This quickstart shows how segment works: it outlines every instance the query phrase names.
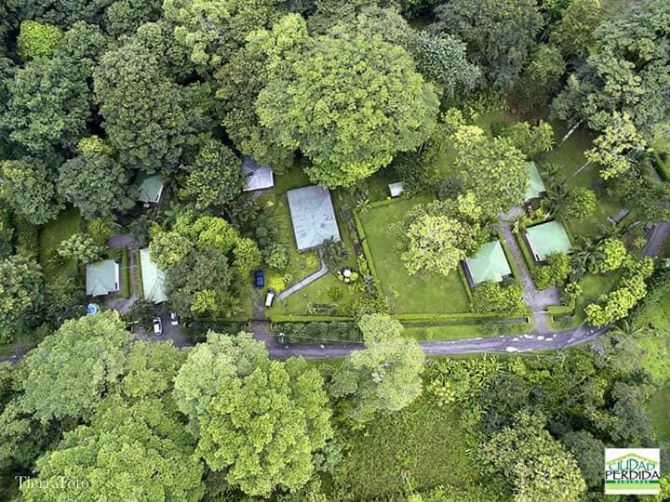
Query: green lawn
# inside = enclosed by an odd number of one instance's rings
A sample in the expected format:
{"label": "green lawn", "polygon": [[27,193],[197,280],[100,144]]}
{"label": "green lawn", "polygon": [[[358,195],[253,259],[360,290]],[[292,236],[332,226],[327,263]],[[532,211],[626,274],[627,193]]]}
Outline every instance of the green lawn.
{"label": "green lawn", "polygon": [[63,262],[57,259],[56,250],[61,242],[80,230],[81,220],[80,214],[76,209],[70,208],[60,213],[56,219],[49,222],[42,227],[39,234],[40,263],[41,263],[44,271],[45,281],[50,282],[55,281],[67,274],[76,272],[76,263],[73,259]]}
{"label": "green lawn", "polygon": [[460,427],[458,414],[455,409],[437,407],[424,398],[420,398],[407,408],[390,416],[385,416],[369,424],[365,430],[352,434],[347,432],[348,452],[334,476],[335,499],[339,495],[348,500],[392,500],[409,487],[422,491],[440,485],[466,489],[476,484],[475,470],[471,468],[466,448],[466,432]]}
{"label": "green lawn", "polygon": [[461,279],[456,271],[444,278],[433,275],[423,278],[410,276],[402,265],[401,252],[397,245],[398,236],[390,229],[389,225],[401,221],[405,213],[417,204],[431,201],[428,196],[411,199],[400,200],[391,204],[373,208],[360,216],[363,224],[370,249],[384,293],[391,300],[393,312],[397,314],[442,313],[458,313],[467,312],[469,308],[469,300]]}
{"label": "green lawn", "polygon": [[404,323],[405,329],[404,334],[415,339],[430,341],[448,340],[494,336],[504,334],[520,334],[532,332],[533,326],[531,323],[497,323],[473,320],[471,324],[463,324],[461,320],[454,324],[426,325],[419,323]]}
{"label": "green lawn", "polygon": [[670,383],[656,391],[649,401],[647,407],[648,413],[657,436],[660,441],[670,441]]}
{"label": "green lawn", "polygon": [[[560,173],[564,179],[569,179],[569,187],[583,187],[596,190],[598,198],[598,209],[593,215],[583,220],[568,220],[568,226],[573,235],[583,235],[597,233],[599,224],[605,224],[608,218],[616,215],[621,208],[620,204],[606,195],[602,190],[602,181],[599,176],[597,165],[591,164],[574,177],[571,177],[585,164],[584,151],[590,148],[594,137],[592,133],[583,129],[579,129],[564,143],[547,154],[538,162],[541,171],[543,165],[552,164],[558,165]],[[560,141],[562,135],[556,134],[557,141]]]}

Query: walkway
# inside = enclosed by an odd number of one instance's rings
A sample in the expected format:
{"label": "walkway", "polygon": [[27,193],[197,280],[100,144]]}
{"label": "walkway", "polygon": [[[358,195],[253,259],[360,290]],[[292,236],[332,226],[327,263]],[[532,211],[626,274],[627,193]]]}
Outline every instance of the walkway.
{"label": "walkway", "polygon": [[116,310],[121,314],[125,314],[129,312],[132,307],[140,298],[141,289],[139,267],[137,263],[137,251],[139,245],[134,236],[130,234],[118,234],[110,237],[108,241],[109,248],[116,249],[126,249],[128,254],[128,263],[130,283],[130,298],[112,297],[108,297],[105,301],[105,305],[110,308]]}
{"label": "walkway", "polygon": [[319,270],[312,274],[306,277],[297,283],[288,288],[278,295],[277,299],[282,300],[286,298],[309,285],[324,276],[328,273],[328,269],[323,259],[321,259],[321,266]]}

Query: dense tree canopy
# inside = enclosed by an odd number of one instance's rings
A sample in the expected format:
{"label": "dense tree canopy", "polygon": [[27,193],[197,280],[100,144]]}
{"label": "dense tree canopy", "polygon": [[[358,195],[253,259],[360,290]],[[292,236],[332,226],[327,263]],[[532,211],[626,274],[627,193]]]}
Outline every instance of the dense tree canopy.
{"label": "dense tree canopy", "polygon": [[509,89],[514,84],[535,44],[535,36],[541,28],[542,21],[535,0],[484,0],[473,3],[468,0],[453,0],[438,7],[436,11],[439,21],[435,28],[459,37],[465,42],[473,62],[481,67],[488,82],[496,89]]}
{"label": "dense tree canopy", "polygon": [[241,292],[250,279],[251,272],[260,265],[261,255],[255,242],[240,235],[232,225],[222,218],[206,216],[195,219],[191,213],[180,214],[172,230],[157,230],[149,247],[152,257],[167,274],[167,289],[172,302],[179,311],[186,315],[205,315],[215,318],[239,312],[242,304]]}
{"label": "dense tree canopy", "polygon": [[23,383],[24,393],[21,399],[21,404],[24,409],[33,411],[35,417],[45,422],[51,419],[76,418],[89,418],[95,411],[101,400],[117,382],[123,371],[126,354],[132,340],[132,335],[128,332],[116,313],[110,312],[74,320],[66,321],[56,333],[45,338],[39,345],[25,360],[26,377]]}
{"label": "dense tree canopy", "polygon": [[342,36],[326,35],[309,40],[303,52],[291,55],[282,69],[271,76],[268,84],[258,96],[257,111],[263,125],[270,129],[277,142],[286,148],[298,149],[313,162],[307,171],[312,181],[332,187],[351,185],[391,162],[395,153],[413,150],[429,137],[434,126],[437,109],[437,98],[434,91],[413,68],[413,62],[405,50],[382,41],[378,38],[366,39],[360,36]]}
{"label": "dense tree canopy", "polygon": [[11,340],[13,334],[21,331],[21,325],[25,320],[25,316],[38,306],[42,295],[41,270],[40,265],[33,260],[21,255],[14,255],[0,261],[0,339],[4,342]]}
{"label": "dense tree canopy", "polygon": [[402,337],[403,326],[386,315],[376,314],[362,317],[358,324],[363,336],[366,348],[349,355],[335,373],[331,385],[331,393],[336,397],[347,397],[343,403],[344,413],[347,418],[359,423],[364,423],[373,419],[377,413],[389,413],[402,410],[421,394],[421,381],[420,374],[423,369],[424,357],[423,351],[414,340]]}
{"label": "dense tree canopy", "polygon": [[625,14],[600,25],[595,34],[597,50],[590,55],[585,64],[571,77],[565,89],[555,101],[553,106],[555,114],[561,118],[576,120],[586,120],[591,128],[602,131],[609,125],[615,112],[628,115],[635,127],[644,132],[651,130],[660,123],[666,122],[670,109],[667,93],[670,86],[670,4],[662,0],[646,0],[628,10]]}
{"label": "dense tree canopy", "polygon": [[524,154],[514,146],[508,138],[487,138],[483,130],[475,126],[461,126],[453,135],[455,156],[452,176],[460,181],[465,191],[472,192],[481,208],[482,216],[488,218],[496,218],[499,213],[523,202],[528,182],[528,173],[524,160]]}
{"label": "dense tree canopy", "polygon": [[253,341],[250,335],[242,333],[233,338],[210,332],[206,344],[199,345],[190,355],[175,380],[175,398],[181,411],[189,417],[198,442],[197,453],[203,457],[211,469],[218,471],[226,469],[226,478],[231,485],[239,486],[248,495],[267,496],[278,486],[295,491],[308,481],[313,468],[312,461],[313,452],[324,447],[332,432],[329,421],[330,417],[322,379],[317,370],[308,368],[303,361],[293,359],[286,362],[270,362],[261,342]]}

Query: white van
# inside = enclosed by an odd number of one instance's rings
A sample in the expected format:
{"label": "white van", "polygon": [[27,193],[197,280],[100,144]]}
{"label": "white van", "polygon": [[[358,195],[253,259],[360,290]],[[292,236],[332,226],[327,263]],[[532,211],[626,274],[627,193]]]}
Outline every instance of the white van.
{"label": "white van", "polygon": [[268,308],[272,307],[273,301],[274,301],[275,293],[274,289],[270,288],[271,289],[268,289],[265,301],[265,307]]}

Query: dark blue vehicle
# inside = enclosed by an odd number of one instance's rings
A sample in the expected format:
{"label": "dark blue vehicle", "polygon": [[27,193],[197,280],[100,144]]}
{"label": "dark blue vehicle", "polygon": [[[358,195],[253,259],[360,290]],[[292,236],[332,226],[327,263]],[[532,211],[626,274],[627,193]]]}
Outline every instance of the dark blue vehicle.
{"label": "dark blue vehicle", "polygon": [[254,275],[255,283],[255,287],[260,289],[264,287],[265,283],[264,273],[263,269],[259,269],[255,271]]}

